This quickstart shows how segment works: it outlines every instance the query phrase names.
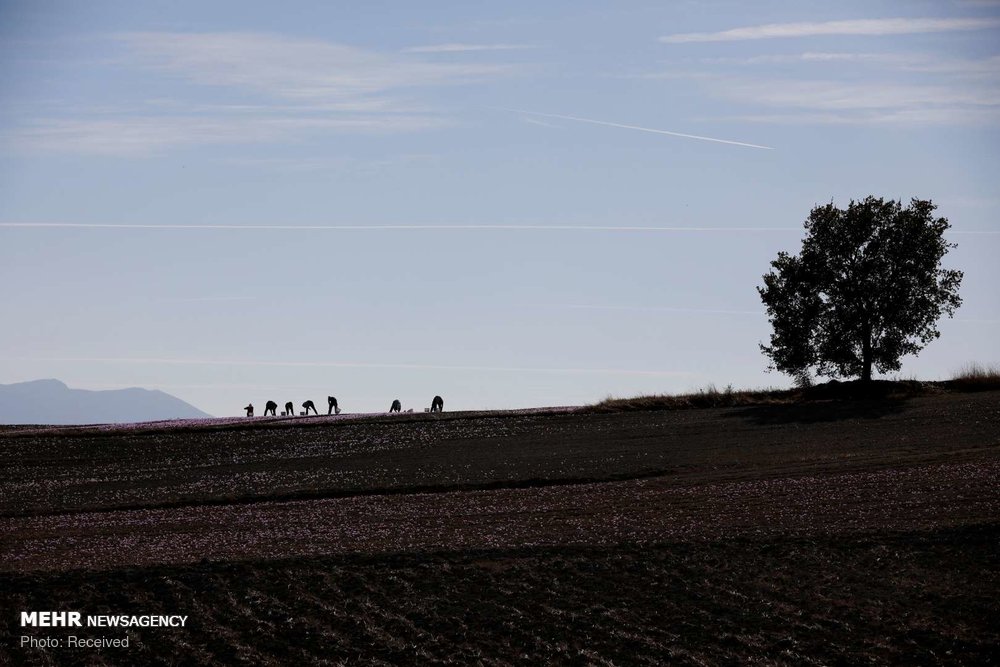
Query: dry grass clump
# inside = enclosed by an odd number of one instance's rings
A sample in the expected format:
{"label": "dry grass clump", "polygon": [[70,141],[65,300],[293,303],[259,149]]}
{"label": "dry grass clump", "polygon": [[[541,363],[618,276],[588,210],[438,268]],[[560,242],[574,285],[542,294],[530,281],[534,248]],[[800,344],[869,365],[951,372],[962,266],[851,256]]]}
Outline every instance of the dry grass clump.
{"label": "dry grass clump", "polygon": [[975,370],[949,382],[923,382],[915,379],[877,380],[866,382],[855,380],[845,382],[836,380],[790,389],[769,388],[760,390],[734,389],[731,385],[720,391],[713,384],[689,394],[640,396],[629,398],[608,398],[586,409],[592,412],[616,412],[650,410],[679,410],[684,409],[790,405],[815,402],[899,400],[954,391],[977,391],[1000,388],[1000,370],[975,364],[968,367]]}
{"label": "dry grass clump", "polygon": [[993,389],[1000,389],[1000,364],[983,364],[976,362],[971,362],[962,367],[952,379],[946,383],[949,388],[965,391],[981,391]]}
{"label": "dry grass clump", "polygon": [[693,393],[677,395],[657,395],[626,398],[616,398],[610,397],[589,408],[597,412],[611,412],[657,410],[673,410],[699,408],[714,408],[784,404],[794,402],[800,392],[796,390],[781,390],[772,388],[761,390],[734,389],[731,384],[721,391],[713,383]]}

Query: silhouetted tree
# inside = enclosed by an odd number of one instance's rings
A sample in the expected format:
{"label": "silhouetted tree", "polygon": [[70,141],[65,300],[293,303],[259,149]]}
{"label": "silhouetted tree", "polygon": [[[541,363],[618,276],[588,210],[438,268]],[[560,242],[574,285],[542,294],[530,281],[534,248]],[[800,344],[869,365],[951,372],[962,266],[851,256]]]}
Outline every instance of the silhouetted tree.
{"label": "silhouetted tree", "polygon": [[760,347],[771,360],[771,368],[796,376],[813,368],[822,376],[871,378],[873,367],[882,372],[899,370],[902,355],[914,354],[940,335],[936,323],[943,313],[951,316],[962,303],[958,294],[963,272],[941,268],[942,257],[956,245],[945,242],[944,233],[950,226],[946,218],[932,216],[936,207],[931,201],[914,199],[904,208],[901,202],[872,197],[856,202],[852,200],[845,211],[831,204],[814,207],[804,225],[807,232],[799,256],[780,252],[758,290],[773,328],[769,344]]}

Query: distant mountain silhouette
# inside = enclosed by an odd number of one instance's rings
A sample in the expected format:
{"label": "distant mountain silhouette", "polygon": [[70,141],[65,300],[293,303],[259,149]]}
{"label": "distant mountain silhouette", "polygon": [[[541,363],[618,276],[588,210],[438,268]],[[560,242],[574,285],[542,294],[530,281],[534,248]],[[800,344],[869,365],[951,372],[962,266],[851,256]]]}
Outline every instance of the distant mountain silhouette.
{"label": "distant mountain silhouette", "polygon": [[62,381],[52,379],[0,385],[0,424],[83,424],[149,421],[179,418],[204,418],[210,415],[179,399],[161,391],[137,388],[97,391],[68,388]]}

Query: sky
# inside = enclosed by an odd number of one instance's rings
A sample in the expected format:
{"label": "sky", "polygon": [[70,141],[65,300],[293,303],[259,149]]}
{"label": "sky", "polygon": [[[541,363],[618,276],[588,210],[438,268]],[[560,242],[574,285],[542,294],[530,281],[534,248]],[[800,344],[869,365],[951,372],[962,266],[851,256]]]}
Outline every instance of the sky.
{"label": "sky", "polygon": [[946,266],[964,270],[963,306],[919,357],[905,357],[900,376],[944,380],[967,362],[1000,362],[1000,2],[980,1],[408,3],[1,1],[0,15],[0,384],[55,377],[76,388],[160,388],[218,416],[240,414],[243,405],[336,397],[346,412],[385,411],[394,398],[419,412],[439,393],[448,409],[578,405],[613,396],[691,391],[706,386],[789,386],[758,350],[771,332],[756,289],[779,251],[797,252],[811,207],[863,198],[932,199],[952,225]]}

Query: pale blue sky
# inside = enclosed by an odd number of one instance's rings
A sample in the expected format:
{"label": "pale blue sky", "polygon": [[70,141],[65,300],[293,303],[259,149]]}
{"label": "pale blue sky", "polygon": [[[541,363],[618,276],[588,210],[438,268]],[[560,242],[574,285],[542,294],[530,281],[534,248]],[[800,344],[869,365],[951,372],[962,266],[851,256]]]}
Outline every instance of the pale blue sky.
{"label": "pale blue sky", "polygon": [[919,358],[906,358],[902,375],[942,379],[967,361],[1000,362],[1000,2],[771,2],[499,3],[9,2],[0,3],[0,275],[6,287],[0,336],[0,384],[52,376],[80,388],[160,387],[217,415],[236,414],[248,402],[339,398],[345,411],[384,411],[394,397],[420,411],[439,392],[449,409],[581,404],[612,395],[683,391],[706,385],[787,385],[786,377],[767,373],[757,346],[770,332],[755,289],[778,250],[797,250],[803,221],[814,204],[867,196],[932,198],[955,228],[948,264],[966,271],[963,308]]}

